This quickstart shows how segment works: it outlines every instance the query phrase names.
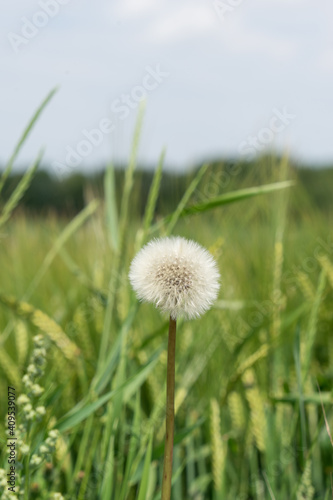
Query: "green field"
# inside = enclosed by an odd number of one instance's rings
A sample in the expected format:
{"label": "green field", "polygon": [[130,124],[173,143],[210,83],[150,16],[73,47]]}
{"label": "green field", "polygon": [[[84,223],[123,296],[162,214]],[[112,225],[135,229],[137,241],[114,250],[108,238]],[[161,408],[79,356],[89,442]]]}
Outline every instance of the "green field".
{"label": "green field", "polygon": [[[209,249],[217,261],[221,275],[221,290],[215,306],[200,319],[178,323],[176,369],[176,424],[172,499],[201,500],[332,499],[333,447],[332,383],[333,379],[333,243],[332,224],[333,206],[329,196],[321,207],[317,185],[305,182],[307,174],[293,169],[286,159],[266,158],[241,168],[217,164],[205,166],[183,178],[178,190],[176,175],[163,199],[162,159],[145,191],[149,198],[142,197],[143,174],[136,171],[137,131],[130,160],[120,189],[109,166],[102,185],[84,188],[85,207],[74,216],[24,212],[21,199],[32,180],[34,171],[21,179],[7,201],[0,202],[0,255],[1,271],[0,294],[0,409],[1,467],[7,470],[8,386],[15,388],[16,397],[28,393],[26,375],[45,389],[41,394],[30,389],[30,403],[17,404],[15,435],[23,439],[16,446],[16,483],[22,493],[8,497],[6,480],[0,478],[0,498],[48,499],[53,498],[80,499],[159,500],[163,460],[166,371],[167,321],[151,304],[139,304],[129,285],[128,268],[133,257],[146,241],[158,236],[179,235],[192,239]],[[33,337],[39,334],[46,349],[33,347]],[[51,444],[49,432],[58,428],[59,438]]]}

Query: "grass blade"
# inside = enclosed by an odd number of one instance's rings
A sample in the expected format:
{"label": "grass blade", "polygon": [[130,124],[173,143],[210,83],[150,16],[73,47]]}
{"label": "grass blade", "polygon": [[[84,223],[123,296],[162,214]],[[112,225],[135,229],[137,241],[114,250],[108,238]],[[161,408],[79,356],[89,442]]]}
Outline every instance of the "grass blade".
{"label": "grass blade", "polygon": [[136,166],[136,162],[139,140],[142,124],[144,108],[142,107],[139,112],[137,123],[135,129],[131,155],[130,162],[125,174],[125,180],[120,211],[119,228],[119,238],[118,251],[115,253],[109,286],[109,292],[101,341],[98,360],[98,369],[104,363],[107,352],[108,343],[114,308],[115,301],[118,287],[119,276],[122,268],[124,256],[124,249],[125,239],[128,222],[128,214],[129,210],[130,196],[133,186],[134,173]]}
{"label": "grass blade", "polygon": [[118,215],[117,211],[115,177],[115,173],[114,168],[112,164],[109,164],[106,170],[104,181],[104,186],[106,209],[106,223],[108,230],[109,241],[112,249],[116,252],[118,250],[119,242]]}
{"label": "grass blade", "polygon": [[157,168],[155,172],[149,193],[145,213],[143,227],[145,233],[147,232],[151,224],[156,206],[157,201],[161,183],[163,166],[165,155],[165,150],[163,150],[161,154]]}
{"label": "grass blade", "polygon": [[317,325],[319,313],[319,309],[321,304],[322,298],[326,283],[326,273],[323,268],[320,274],[315,298],[312,309],[310,315],[309,323],[309,327],[307,333],[305,343],[305,348],[304,357],[302,365],[302,371],[303,381],[304,381],[308,373],[310,367],[311,357],[317,329]]}
{"label": "grass blade", "polygon": [[111,435],[108,441],[108,451],[107,456],[105,462],[105,466],[103,470],[103,475],[101,489],[101,500],[108,500],[113,498],[113,492],[115,488],[114,486],[116,473],[114,463],[115,465],[115,436]]}
{"label": "grass blade", "polygon": [[135,305],[129,313],[127,318],[124,323],[121,331],[118,337],[115,342],[113,347],[109,353],[105,364],[100,371],[96,373],[94,380],[92,384],[92,390],[97,394],[101,393],[111,379],[120,357],[121,347],[131,326],[136,314],[138,306],[136,302]]}
{"label": "grass blade", "polygon": [[103,290],[95,286],[92,281],[82,270],[71,257],[63,247],[59,251],[59,255],[63,262],[76,279],[84,286],[93,294],[94,294],[103,305],[106,305],[106,292]]}
{"label": "grass blade", "polygon": [[56,87],[49,93],[35,113],[23,133],[4,171],[0,180],[0,193],[1,193],[3,186],[9,175],[12,169],[13,164],[21,149],[25,141],[39,117],[42,112],[47,105],[53,97],[56,92],[57,92],[58,88]]}
{"label": "grass blade", "polygon": [[300,328],[298,324],[296,331],[294,343],[294,347],[293,351],[295,363],[297,381],[299,400],[299,405],[301,436],[302,441],[303,457],[305,461],[305,458],[307,447],[306,419],[304,402],[303,395],[303,383],[301,371],[301,363],[300,354],[301,350],[300,335]]}
{"label": "grass blade", "polygon": [[149,476],[151,464],[152,449],[153,437],[153,431],[150,436],[147,450],[145,458],[142,476],[140,487],[139,491],[138,500],[146,500],[149,481]]}
{"label": "grass blade", "polygon": [[179,217],[183,217],[189,215],[200,213],[216,208],[223,205],[232,203],[247,199],[256,196],[273,192],[278,190],[287,188],[292,186],[295,184],[294,181],[283,181],[280,182],[259,186],[233,191],[211,199],[206,202],[191,206],[183,209],[179,215]]}
{"label": "grass blade", "polygon": [[80,489],[78,496],[78,500],[83,500],[88,497],[86,497],[86,490],[88,486],[89,480],[91,476],[91,468],[92,470],[94,456],[98,441],[100,438],[100,429],[97,425],[94,430],[92,441],[90,447],[87,451],[87,454],[85,462],[84,474]]}
{"label": "grass blade", "polygon": [[182,215],[185,209],[185,207],[198,185],[206,171],[208,167],[208,164],[204,164],[198,172],[194,179],[192,181],[187,189],[173,214],[170,217],[170,221],[167,228],[166,232],[167,236],[171,234],[177,222]]}
{"label": "grass blade", "polygon": [[[328,404],[333,404],[333,397],[331,392],[322,392],[319,394],[315,393],[311,394],[302,395],[302,400],[305,404],[309,404],[321,406],[323,403]],[[296,393],[289,393],[279,396],[270,396],[270,400],[274,402],[278,402],[291,404],[299,402],[300,395]]]}
{"label": "grass blade", "polygon": [[137,160],[137,154],[144,113],[144,109],[145,108],[141,107],[139,113],[135,129],[133,142],[130,160],[129,165],[127,169],[125,174],[125,178],[124,189],[122,195],[122,199],[120,212],[119,231],[119,246],[120,256],[122,256],[123,247],[125,242],[125,236],[127,231],[128,217],[129,208],[130,200],[130,196],[132,191],[134,178],[134,172],[136,168]]}
{"label": "grass blade", "polygon": [[27,300],[39,284],[44,275],[48,269],[61,248],[72,235],[76,232],[78,228],[82,226],[86,221],[96,210],[99,204],[97,200],[93,200],[90,204],[81,211],[65,228],[55,242],[53,246],[46,256],[44,260],[30,285],[24,296]]}
{"label": "grass blade", "polygon": [[128,454],[126,462],[126,466],[124,476],[122,488],[120,494],[119,500],[125,500],[129,487],[129,478],[132,471],[132,467],[134,460],[136,454],[139,447],[140,425],[141,412],[140,403],[140,394],[139,390],[136,394],[135,406],[134,413],[133,422],[131,430],[131,435]]}
{"label": "grass blade", "polygon": [[30,168],[27,170],[9,198],[3,208],[0,218],[0,228],[7,222],[11,215],[13,211],[16,207],[29,187],[36,171],[40,163],[42,156],[43,152],[40,152],[37,158]]}
{"label": "grass blade", "polygon": [[84,420],[90,415],[117,395],[124,391],[123,400],[127,401],[138,389],[142,385],[149,375],[158,361],[161,352],[160,348],[152,357],[148,363],[138,372],[127,380],[123,385],[112,391],[102,396],[96,401],[92,403],[87,402],[87,400],[83,400],[62,418],[58,422],[56,427],[63,432],[70,429]]}

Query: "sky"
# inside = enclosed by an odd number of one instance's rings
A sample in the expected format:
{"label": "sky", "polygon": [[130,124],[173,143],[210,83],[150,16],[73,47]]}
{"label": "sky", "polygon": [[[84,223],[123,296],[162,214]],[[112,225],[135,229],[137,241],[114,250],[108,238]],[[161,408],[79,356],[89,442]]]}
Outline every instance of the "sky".
{"label": "sky", "polygon": [[166,148],[166,164],[181,171],[210,158],[234,156],[251,159],[269,150],[285,151],[300,162],[326,164],[333,161],[333,32],[332,28],[333,4],[331,0],[229,0],[112,0],[36,0],[2,0],[0,22],[0,133],[0,166],[6,163],[30,118],[52,88],[59,87],[25,144],[15,165],[21,166],[33,161],[42,146],[45,150],[43,162],[58,176],[77,171],[91,171],[110,162],[128,162],[135,125],[142,101],[145,105],[138,156],[140,162],[155,166],[163,148]]}

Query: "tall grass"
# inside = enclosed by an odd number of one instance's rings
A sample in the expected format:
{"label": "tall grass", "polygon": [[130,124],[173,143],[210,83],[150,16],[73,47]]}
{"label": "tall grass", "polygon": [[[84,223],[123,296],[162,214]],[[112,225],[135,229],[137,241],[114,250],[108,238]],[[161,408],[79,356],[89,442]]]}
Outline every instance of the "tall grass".
{"label": "tall grass", "polygon": [[[188,188],[171,213],[156,213],[164,153],[159,160],[142,219],[134,205],[136,155],[141,116],[135,134],[120,207],[116,206],[113,169],[110,165],[105,174],[105,192],[97,195],[73,221],[35,218],[14,211],[18,196],[2,208],[0,308],[0,425],[2,452],[0,466],[6,468],[6,439],[7,385],[14,385],[20,393],[34,334],[39,331],[49,340],[42,402],[48,413],[39,425],[41,434],[52,427],[61,431],[55,454],[37,468],[30,469],[30,498],[49,499],[51,491],[61,492],[66,499],[159,500],[163,458],[167,324],[157,311],[136,302],[127,280],[128,266],[134,254],[150,237],[175,233],[198,241],[209,249],[219,263],[223,287],[214,309],[198,321],[183,323],[177,343],[176,368],[176,426],[172,499],[252,500],[332,498],[332,447],[328,430],[332,428],[333,336],[332,288],[333,248],[327,233],[327,218],[308,202],[286,160],[271,163],[232,177],[228,185],[220,184],[222,167],[203,166],[188,184]],[[23,414],[17,413],[18,425]]]}

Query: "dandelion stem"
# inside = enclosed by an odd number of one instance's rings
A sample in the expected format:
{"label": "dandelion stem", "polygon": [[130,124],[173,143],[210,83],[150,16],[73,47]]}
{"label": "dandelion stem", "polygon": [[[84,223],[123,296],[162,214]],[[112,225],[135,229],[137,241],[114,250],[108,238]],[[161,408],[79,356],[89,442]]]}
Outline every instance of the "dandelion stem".
{"label": "dandelion stem", "polygon": [[168,346],[167,373],[167,388],[166,411],[166,434],[164,456],[163,476],[162,485],[162,500],[170,500],[171,496],[172,463],[173,455],[174,427],[174,403],[175,381],[175,358],[176,336],[176,321],[170,317],[169,329]]}

